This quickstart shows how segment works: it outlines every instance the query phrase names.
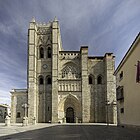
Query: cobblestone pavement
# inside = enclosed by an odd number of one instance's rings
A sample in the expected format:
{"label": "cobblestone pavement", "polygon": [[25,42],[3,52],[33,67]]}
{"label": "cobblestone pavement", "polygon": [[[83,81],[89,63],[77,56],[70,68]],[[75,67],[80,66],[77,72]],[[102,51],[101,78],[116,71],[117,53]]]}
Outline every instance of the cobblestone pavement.
{"label": "cobblestone pavement", "polygon": [[[114,126],[99,125],[91,124],[63,124],[40,124],[33,126],[34,125],[30,126],[23,127],[20,125],[16,126],[12,126],[8,127],[0,126],[0,140],[140,140],[140,130],[136,130],[132,128],[125,128]],[[2,136],[4,132],[5,130],[5,136]],[[9,134],[8,132],[9,130]]]}

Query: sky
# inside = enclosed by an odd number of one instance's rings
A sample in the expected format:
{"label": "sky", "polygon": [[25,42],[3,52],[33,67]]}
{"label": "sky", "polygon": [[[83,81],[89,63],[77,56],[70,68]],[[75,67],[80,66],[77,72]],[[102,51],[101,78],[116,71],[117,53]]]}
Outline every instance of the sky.
{"label": "sky", "polygon": [[59,21],[60,28],[62,40],[62,43],[64,50],[79,50],[81,46],[85,45],[89,47],[89,55],[92,56],[92,55],[101,56],[108,52],[114,53],[116,57],[116,68],[123,57],[140,31],[140,0],[0,0],[0,103],[6,104],[10,104],[10,89],[25,89],[27,86],[27,42],[29,23],[34,16],[37,23],[53,21],[55,16],[56,16]]}

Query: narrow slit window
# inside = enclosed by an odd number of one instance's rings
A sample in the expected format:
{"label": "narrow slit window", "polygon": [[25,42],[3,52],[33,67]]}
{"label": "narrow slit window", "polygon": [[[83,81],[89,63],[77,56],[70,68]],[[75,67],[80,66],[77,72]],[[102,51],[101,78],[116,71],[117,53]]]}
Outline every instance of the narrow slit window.
{"label": "narrow slit window", "polygon": [[44,84],[43,79],[43,77],[40,77],[39,80],[39,84],[42,85]]}
{"label": "narrow slit window", "polygon": [[40,58],[44,58],[44,50],[41,46],[40,51]]}
{"label": "narrow slit window", "polygon": [[89,76],[89,84],[93,84],[93,80],[91,76]]}
{"label": "narrow slit window", "polygon": [[20,118],[21,116],[20,112],[17,112],[17,116],[15,117]]}
{"label": "narrow slit window", "polygon": [[51,58],[52,52],[50,46],[48,49],[48,58]]}
{"label": "narrow slit window", "polygon": [[98,76],[97,80],[97,84],[102,84],[102,76]]}
{"label": "narrow slit window", "polygon": [[47,84],[52,84],[52,80],[51,77],[48,77],[47,82]]}

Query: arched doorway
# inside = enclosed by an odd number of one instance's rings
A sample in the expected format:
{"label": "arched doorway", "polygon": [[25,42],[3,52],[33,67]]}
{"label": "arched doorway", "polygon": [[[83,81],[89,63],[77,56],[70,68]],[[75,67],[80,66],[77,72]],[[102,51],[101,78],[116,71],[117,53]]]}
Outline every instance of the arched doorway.
{"label": "arched doorway", "polygon": [[69,123],[74,123],[74,109],[72,107],[68,107],[66,111],[66,122]]}
{"label": "arched doorway", "polygon": [[59,121],[63,123],[63,122],[66,123],[74,123],[79,121],[80,123],[81,119],[81,115],[82,117],[81,110],[81,106],[80,102],[78,98],[72,94],[69,94],[62,99],[60,101],[58,105],[58,117]]}

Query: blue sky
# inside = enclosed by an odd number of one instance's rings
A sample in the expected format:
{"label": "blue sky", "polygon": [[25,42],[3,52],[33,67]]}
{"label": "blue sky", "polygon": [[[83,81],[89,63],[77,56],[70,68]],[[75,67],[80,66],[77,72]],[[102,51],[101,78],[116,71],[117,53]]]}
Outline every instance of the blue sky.
{"label": "blue sky", "polygon": [[139,32],[140,30],[140,0],[0,0],[0,103],[6,103],[10,104],[10,95],[9,91],[14,88],[26,88],[27,70],[27,34],[30,20],[34,17],[38,23],[41,22],[47,22],[54,19],[55,15],[59,21],[62,39],[63,47],[66,50],[79,50],[81,45],[89,45],[89,55],[103,55],[107,52],[113,52],[116,57],[116,66],[117,66]]}

